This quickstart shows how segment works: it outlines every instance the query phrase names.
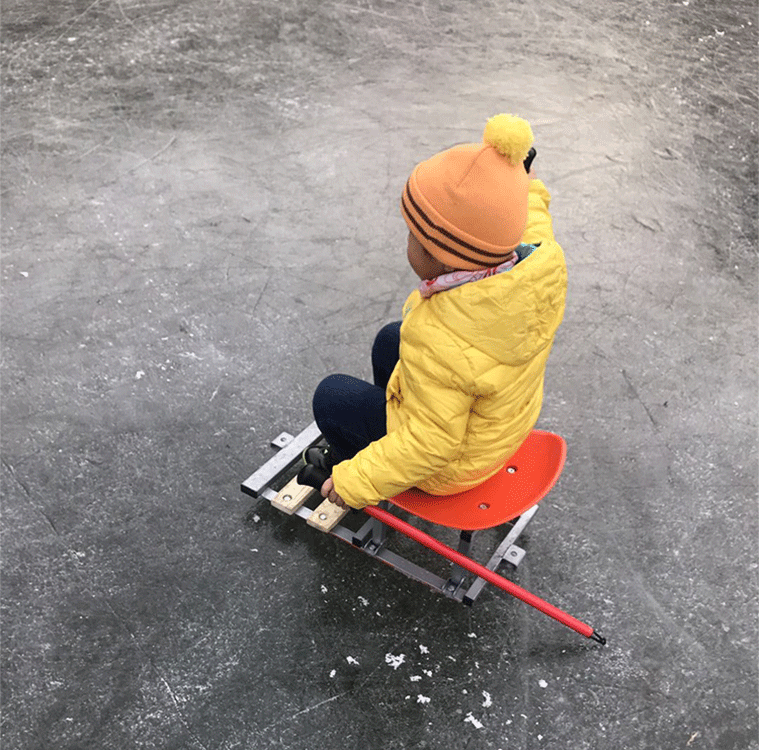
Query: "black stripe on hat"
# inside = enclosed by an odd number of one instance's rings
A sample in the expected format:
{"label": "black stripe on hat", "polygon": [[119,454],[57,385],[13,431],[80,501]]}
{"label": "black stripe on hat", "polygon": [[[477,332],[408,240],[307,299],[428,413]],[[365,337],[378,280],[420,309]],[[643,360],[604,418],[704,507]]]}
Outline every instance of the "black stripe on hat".
{"label": "black stripe on hat", "polygon": [[[460,239],[445,229],[432,222],[411,196],[407,183],[402,199],[402,207],[408,219],[420,233],[425,238],[447,252],[468,262],[475,263],[489,267],[494,267],[501,264],[511,251],[501,254],[497,254],[483,250]],[[431,235],[421,226],[411,213],[405,201],[406,195],[414,208],[427,224],[431,227],[460,245],[478,254],[498,259],[497,261],[488,263],[464,254]]]}
{"label": "black stripe on hat", "polygon": [[419,232],[422,236],[442,249],[446,252],[470,263],[474,263],[486,267],[495,267],[501,264],[510,253],[511,251],[500,257],[500,259],[493,262],[485,262],[464,254],[445,244],[425,231],[416,220],[409,212],[404,202],[402,207],[407,218]]}

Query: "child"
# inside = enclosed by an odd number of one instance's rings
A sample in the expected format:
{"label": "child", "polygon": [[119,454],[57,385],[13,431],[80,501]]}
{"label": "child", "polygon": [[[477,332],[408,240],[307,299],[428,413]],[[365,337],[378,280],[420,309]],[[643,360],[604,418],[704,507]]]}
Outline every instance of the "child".
{"label": "child", "polygon": [[567,274],[562,250],[554,239],[548,206],[551,197],[542,183],[522,165],[534,138],[528,122],[503,113],[487,121],[482,143],[458,145],[428,159],[415,167],[403,193],[401,209],[409,228],[408,261],[423,283],[405,301],[402,322],[385,325],[376,338],[372,354],[374,385],[345,375],[332,375],[321,382],[314,396],[314,417],[330,447],[325,453],[308,452],[306,459],[332,471],[322,488],[322,495],[342,507],[363,508],[415,486],[433,495],[454,494],[482,483],[500,469],[533,429],[540,412],[546,363],[556,331],[563,317]]}

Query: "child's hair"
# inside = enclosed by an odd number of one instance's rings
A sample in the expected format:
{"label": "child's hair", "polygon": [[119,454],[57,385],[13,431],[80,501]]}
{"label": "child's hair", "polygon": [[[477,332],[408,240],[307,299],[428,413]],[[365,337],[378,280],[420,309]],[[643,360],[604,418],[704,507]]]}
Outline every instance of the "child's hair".
{"label": "child's hair", "polygon": [[402,213],[412,233],[433,257],[445,264],[460,269],[473,270],[497,266],[504,262],[521,240],[527,217],[529,178],[522,164],[533,142],[533,135],[528,121],[511,115],[500,114],[488,120],[483,136],[483,142],[458,145],[448,149],[417,165],[406,184],[401,203]]}

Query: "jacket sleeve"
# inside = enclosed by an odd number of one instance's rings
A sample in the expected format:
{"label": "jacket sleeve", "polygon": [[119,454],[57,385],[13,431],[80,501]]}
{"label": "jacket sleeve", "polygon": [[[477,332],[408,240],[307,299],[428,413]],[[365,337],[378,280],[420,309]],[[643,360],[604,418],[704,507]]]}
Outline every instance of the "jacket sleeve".
{"label": "jacket sleeve", "polygon": [[404,393],[403,410],[408,419],[397,429],[371,444],[351,459],[334,466],[332,475],[336,491],[348,505],[358,508],[376,504],[418,484],[441,470],[460,452],[475,398],[451,384],[442,383],[428,373],[422,373],[424,380],[413,380],[406,374],[407,387]]}
{"label": "jacket sleeve", "polygon": [[534,244],[555,240],[552,225],[552,221],[549,211],[551,197],[541,179],[530,180],[528,199],[528,219],[522,242],[529,244]]}

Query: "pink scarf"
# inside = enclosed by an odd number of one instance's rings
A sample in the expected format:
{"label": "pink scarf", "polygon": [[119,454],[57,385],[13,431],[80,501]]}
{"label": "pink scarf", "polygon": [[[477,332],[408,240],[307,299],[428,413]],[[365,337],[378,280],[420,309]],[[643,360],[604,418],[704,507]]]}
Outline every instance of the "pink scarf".
{"label": "pink scarf", "polygon": [[423,281],[419,287],[420,295],[426,299],[431,297],[436,293],[454,288],[508,271],[514,267],[520,259],[516,251],[510,259],[496,267],[473,271],[454,271],[450,273],[441,275],[432,279]]}

